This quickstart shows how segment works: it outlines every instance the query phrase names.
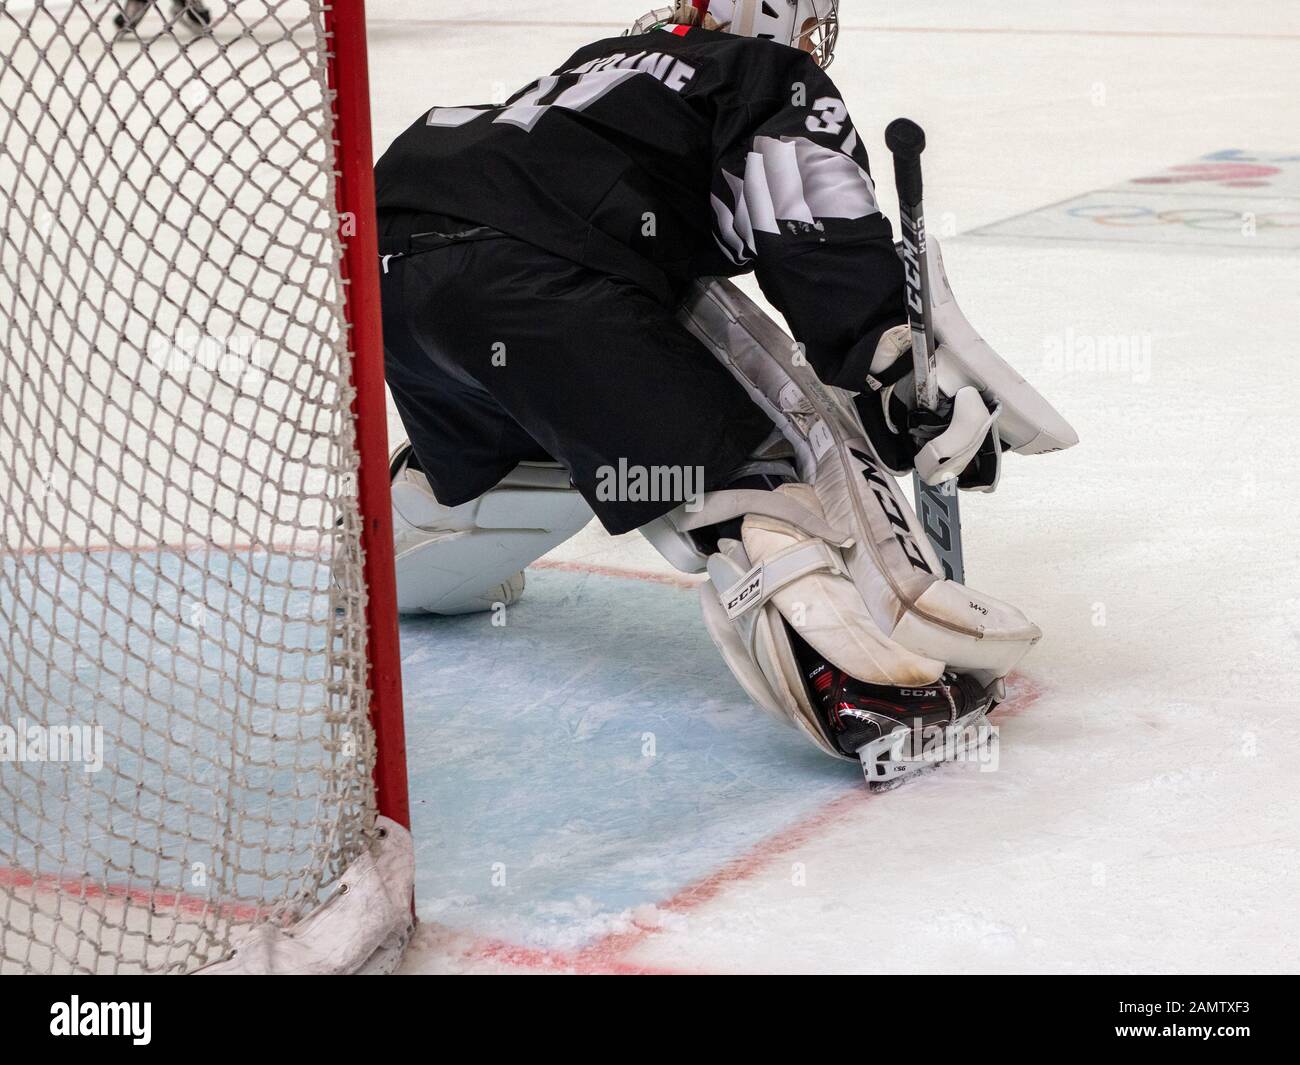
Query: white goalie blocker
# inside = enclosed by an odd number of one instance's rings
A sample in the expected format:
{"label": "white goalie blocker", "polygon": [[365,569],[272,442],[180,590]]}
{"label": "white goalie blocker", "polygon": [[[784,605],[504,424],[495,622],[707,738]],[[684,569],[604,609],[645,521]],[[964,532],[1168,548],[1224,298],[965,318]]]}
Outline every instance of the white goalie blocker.
{"label": "white goalie blocker", "polygon": [[[699,281],[682,309],[682,321],[731,372],[777,427],[759,458],[789,455],[800,479],[772,491],[723,491],[710,494],[696,513],[680,508],[641,530],[678,569],[710,574],[699,595],[709,633],[736,678],[756,703],[804,731],[815,744],[833,756],[844,757],[821,732],[791,640],[792,629],[827,661],[862,682],[903,687],[935,684],[948,669],[963,673],[994,689],[1041,637],[1040,629],[1012,605],[948,580],[911,507],[869,442],[849,392],[823,385],[789,336],[729,281]],[[980,380],[1009,386],[994,401],[1037,427],[1016,425],[1015,437],[1042,451],[1045,434],[1073,435],[1044,399],[1027,400],[1010,385],[1020,380],[986,344],[976,359]],[[692,530],[743,516],[742,541],[722,540],[717,553],[705,557],[688,534]]]}

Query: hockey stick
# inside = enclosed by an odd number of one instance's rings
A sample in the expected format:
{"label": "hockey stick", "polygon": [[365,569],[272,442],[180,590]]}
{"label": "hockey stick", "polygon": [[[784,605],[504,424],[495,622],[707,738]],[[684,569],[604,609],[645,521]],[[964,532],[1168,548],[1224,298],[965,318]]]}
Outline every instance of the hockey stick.
{"label": "hockey stick", "polygon": [[[925,134],[917,124],[905,118],[897,118],[886,128],[885,141],[893,156],[900,209],[900,225],[918,407],[935,412],[939,402],[936,347],[931,310],[931,300],[923,205],[920,157],[926,145]],[[918,516],[950,580],[964,584],[964,562],[956,479],[950,479],[937,486],[926,485],[914,471],[914,490]]]}

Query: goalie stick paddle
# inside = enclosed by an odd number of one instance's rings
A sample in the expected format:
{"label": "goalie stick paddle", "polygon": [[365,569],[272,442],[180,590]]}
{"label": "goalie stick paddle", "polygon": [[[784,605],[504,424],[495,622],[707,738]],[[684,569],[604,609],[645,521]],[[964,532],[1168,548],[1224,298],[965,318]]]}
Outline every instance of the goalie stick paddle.
{"label": "goalie stick paddle", "polygon": [[[885,141],[893,156],[900,209],[900,223],[907,303],[913,354],[918,405],[934,412],[939,401],[935,335],[933,327],[924,216],[920,157],[926,145],[925,134],[917,124],[905,118],[897,118],[886,128]],[[937,486],[926,485],[914,471],[914,491],[918,516],[950,580],[964,584],[964,564],[956,478],[950,479]]]}

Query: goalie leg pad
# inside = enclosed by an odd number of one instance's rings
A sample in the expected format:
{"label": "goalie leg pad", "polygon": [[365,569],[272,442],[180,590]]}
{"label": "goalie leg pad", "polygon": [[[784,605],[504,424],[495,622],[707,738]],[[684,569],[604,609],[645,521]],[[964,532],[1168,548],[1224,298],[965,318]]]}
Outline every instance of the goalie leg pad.
{"label": "goalie leg pad", "polygon": [[[897,686],[926,686],[940,679],[945,663],[917,655],[885,636],[874,622],[848,576],[839,547],[773,515],[779,505],[762,514],[750,514],[743,522],[743,542],[725,539],[707,564],[710,580],[701,586],[701,607],[710,636],[734,675],[756,703],[804,732],[819,747],[832,756],[848,757],[828,734],[812,703],[791,638],[791,627],[822,656],[854,676],[870,683]],[[811,487],[787,483],[771,495],[790,499],[799,510],[816,515],[820,507]]]}
{"label": "goalie leg pad", "polygon": [[569,480],[567,470],[555,463],[523,463],[486,494],[462,506],[448,507],[438,502],[424,474],[399,462],[392,483],[395,559],[399,610],[404,613],[462,614],[490,610],[497,604],[511,605],[523,592],[525,567],[581,530],[594,517],[591,509]]}
{"label": "goalie leg pad", "polygon": [[801,482],[767,493],[714,493],[697,514],[674,511],[665,523],[679,533],[738,514],[745,515],[743,542],[708,559],[710,581],[702,593],[711,634],[739,680],[755,700],[808,730],[807,697],[801,677],[791,675],[792,654],[783,624],[792,624],[817,651],[846,672],[867,682],[903,685],[935,681],[946,667],[991,679],[1007,674],[1042,635],[1017,608],[942,577],[942,567],[904,495],[869,443],[849,394],[821,383],[789,337],[732,284],[716,281],[699,283],[682,309],[685,322],[769,415],[791,449]]}

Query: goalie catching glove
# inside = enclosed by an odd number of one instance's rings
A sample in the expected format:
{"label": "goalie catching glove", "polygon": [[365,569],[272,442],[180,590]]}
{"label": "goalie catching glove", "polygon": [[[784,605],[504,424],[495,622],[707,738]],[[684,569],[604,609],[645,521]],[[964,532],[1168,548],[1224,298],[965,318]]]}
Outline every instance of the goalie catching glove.
{"label": "goalie catching glove", "polygon": [[1002,452],[1010,449],[1022,454],[1040,454],[1068,448],[1079,441],[1074,431],[1046,399],[1022,378],[976,333],[956,302],[945,271],[938,241],[930,237],[927,244],[940,399],[939,410],[933,412],[917,407],[910,328],[903,324],[885,332],[876,348],[863,390],[855,402],[876,452],[891,472],[899,475],[914,468],[924,482],[933,486],[956,477],[961,489],[990,492],[999,484]]}

